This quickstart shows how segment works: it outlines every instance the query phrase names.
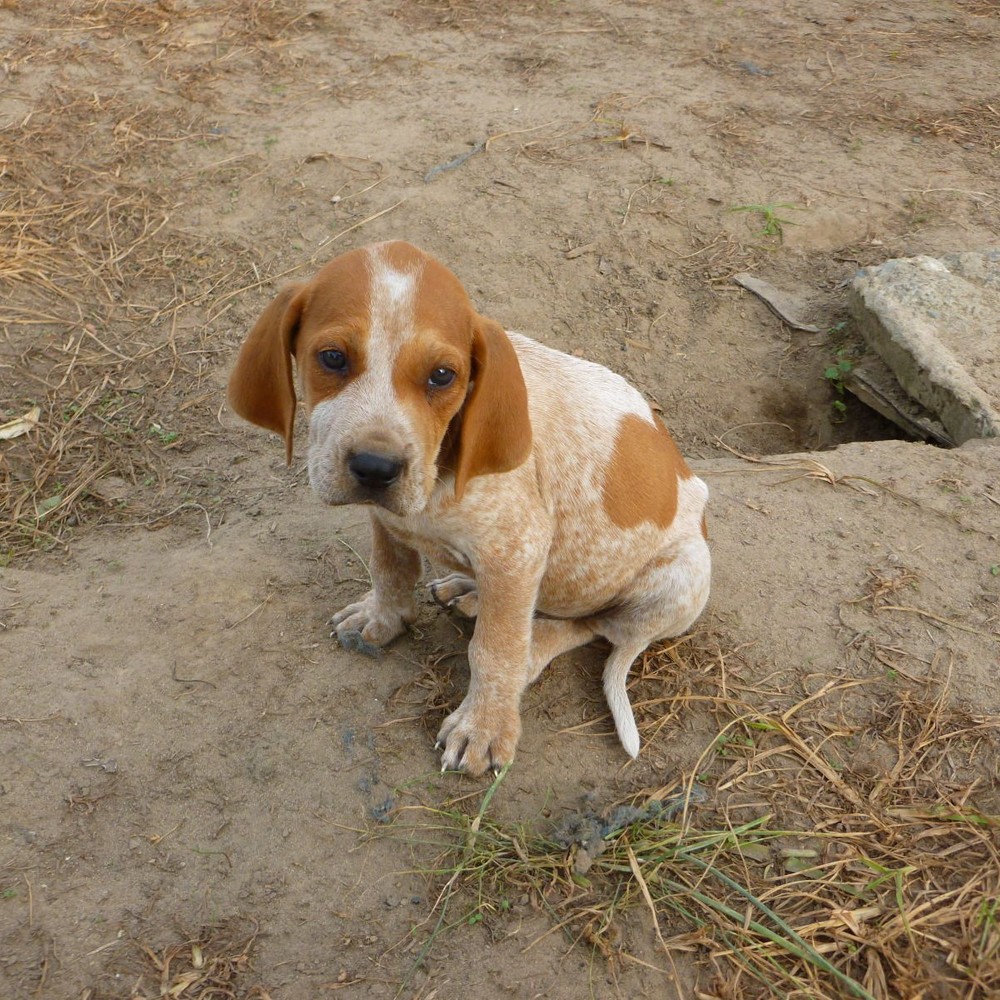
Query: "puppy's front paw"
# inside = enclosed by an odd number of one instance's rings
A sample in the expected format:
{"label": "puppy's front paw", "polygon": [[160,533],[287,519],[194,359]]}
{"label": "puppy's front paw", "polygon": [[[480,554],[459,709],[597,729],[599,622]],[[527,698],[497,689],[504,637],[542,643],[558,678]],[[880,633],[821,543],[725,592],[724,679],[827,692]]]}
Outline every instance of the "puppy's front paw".
{"label": "puppy's front paw", "polygon": [[336,636],[344,648],[374,656],[378,654],[378,648],[385,645],[405,631],[407,622],[412,620],[413,615],[403,610],[385,607],[378,602],[374,591],[370,591],[361,601],[349,605],[333,616],[329,622],[333,630],[331,634]]}
{"label": "puppy's front paw", "polygon": [[520,716],[516,707],[505,708],[492,704],[471,703],[468,695],[459,708],[446,718],[437,736],[437,745],[443,746],[442,770],[462,770],[474,776],[482,775],[487,769],[498,770],[512,761],[521,732]]}

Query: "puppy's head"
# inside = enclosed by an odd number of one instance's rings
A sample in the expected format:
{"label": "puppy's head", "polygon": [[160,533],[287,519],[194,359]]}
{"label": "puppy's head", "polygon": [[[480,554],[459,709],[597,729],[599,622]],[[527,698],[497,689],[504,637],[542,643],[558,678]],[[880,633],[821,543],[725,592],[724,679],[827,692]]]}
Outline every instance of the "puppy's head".
{"label": "puppy's head", "polygon": [[458,500],[473,477],[510,471],[525,460],[532,444],[525,386],[512,342],[496,323],[475,313],[458,279],[438,261],[407,243],[391,242],[348,252],[330,262],[309,282],[285,287],[263,312],[241,349],[229,382],[229,403],[241,417],[283,435],[290,462],[296,401],[292,357],[298,370],[310,430],[308,460],[311,486],[329,504],[374,503],[403,516],[422,511],[438,479],[452,473]]}

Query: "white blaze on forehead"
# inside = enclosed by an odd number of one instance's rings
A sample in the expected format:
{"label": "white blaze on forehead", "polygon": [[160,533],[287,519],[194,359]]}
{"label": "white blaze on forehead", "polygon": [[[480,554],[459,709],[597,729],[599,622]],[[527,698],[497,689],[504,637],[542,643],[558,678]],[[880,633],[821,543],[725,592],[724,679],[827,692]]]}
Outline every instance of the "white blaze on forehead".
{"label": "white blaze on forehead", "polygon": [[383,247],[374,247],[369,250],[370,286],[370,302],[369,353],[380,355],[377,360],[372,357],[373,362],[391,365],[403,340],[412,329],[417,281],[419,274],[419,269],[403,271],[397,269],[385,258]]}
{"label": "white blaze on forehead", "polygon": [[[415,441],[411,419],[396,397],[393,376],[400,350],[413,331],[416,298],[420,267],[419,262],[411,269],[394,267],[380,245],[368,249],[369,309],[364,371],[338,396],[337,413],[342,424],[340,437],[355,435],[362,442],[378,429],[390,432],[401,442]],[[319,423],[324,424],[327,416],[321,416]]]}
{"label": "white blaze on forehead", "polygon": [[390,268],[385,268],[379,279],[391,303],[402,303],[412,298],[414,282],[414,275],[401,273]]}

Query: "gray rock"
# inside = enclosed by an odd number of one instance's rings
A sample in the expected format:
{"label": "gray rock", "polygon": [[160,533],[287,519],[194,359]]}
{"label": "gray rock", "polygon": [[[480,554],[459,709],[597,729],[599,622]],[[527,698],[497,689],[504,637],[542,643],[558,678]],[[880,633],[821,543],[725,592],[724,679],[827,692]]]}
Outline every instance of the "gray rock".
{"label": "gray rock", "polygon": [[979,253],[959,253],[936,258],[924,256],[893,260],[859,271],[850,285],[850,303],[860,331],[871,348],[884,360],[908,394],[939,419],[949,437],[959,444],[969,439],[1000,436],[1000,249]]}

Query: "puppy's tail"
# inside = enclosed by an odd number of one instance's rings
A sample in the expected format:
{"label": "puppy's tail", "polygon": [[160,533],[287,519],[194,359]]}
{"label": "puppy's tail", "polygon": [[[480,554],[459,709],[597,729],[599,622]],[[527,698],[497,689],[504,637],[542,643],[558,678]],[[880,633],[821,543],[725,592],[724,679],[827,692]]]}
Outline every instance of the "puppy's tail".
{"label": "puppy's tail", "polygon": [[638,757],[640,746],[640,738],[626,688],[627,675],[636,657],[644,646],[638,650],[626,647],[614,647],[606,663],[603,674],[603,685],[606,699],[611,711],[620,740],[624,748],[633,759]]}

